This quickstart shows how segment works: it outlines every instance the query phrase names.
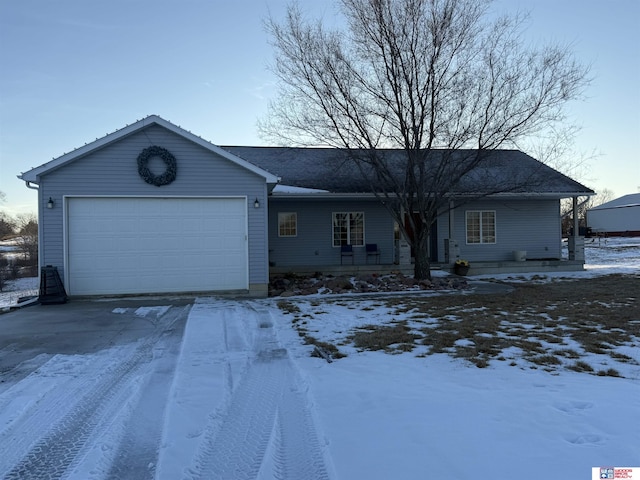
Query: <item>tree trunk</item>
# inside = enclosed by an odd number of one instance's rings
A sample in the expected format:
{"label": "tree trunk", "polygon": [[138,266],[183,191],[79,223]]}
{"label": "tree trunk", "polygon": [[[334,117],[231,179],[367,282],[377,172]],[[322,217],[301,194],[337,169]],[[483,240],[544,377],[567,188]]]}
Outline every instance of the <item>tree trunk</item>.
{"label": "tree trunk", "polygon": [[414,241],[414,278],[417,280],[431,280],[430,264],[430,260],[427,246],[429,237],[428,228],[421,227],[415,232]]}

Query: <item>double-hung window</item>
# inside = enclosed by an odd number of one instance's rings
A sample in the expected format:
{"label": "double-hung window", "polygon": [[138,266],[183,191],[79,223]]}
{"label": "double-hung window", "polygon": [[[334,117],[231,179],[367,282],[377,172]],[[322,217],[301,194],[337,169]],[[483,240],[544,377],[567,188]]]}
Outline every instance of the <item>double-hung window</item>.
{"label": "double-hung window", "polygon": [[496,211],[466,211],[466,244],[496,244]]}
{"label": "double-hung window", "polygon": [[278,237],[297,237],[297,213],[293,212],[278,212]]}
{"label": "double-hung window", "polygon": [[364,246],[364,212],[333,212],[332,226],[333,246],[338,247],[343,245]]}

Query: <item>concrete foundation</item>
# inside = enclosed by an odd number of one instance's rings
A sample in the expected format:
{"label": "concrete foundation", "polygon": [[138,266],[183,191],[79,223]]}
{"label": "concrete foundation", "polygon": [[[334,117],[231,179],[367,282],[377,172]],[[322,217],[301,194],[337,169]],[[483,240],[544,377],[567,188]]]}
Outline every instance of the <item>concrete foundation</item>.
{"label": "concrete foundation", "polygon": [[[472,262],[468,275],[502,274],[507,273],[552,272],[584,271],[584,262],[576,260],[526,260],[524,261],[480,262]],[[351,265],[317,266],[277,267],[271,267],[270,276],[292,273],[300,275],[313,275],[317,273],[336,275],[357,275],[378,274],[401,273],[405,275],[413,275],[413,265],[379,264],[381,265]],[[431,264],[432,271],[439,270],[453,273],[453,266],[448,264]]]}

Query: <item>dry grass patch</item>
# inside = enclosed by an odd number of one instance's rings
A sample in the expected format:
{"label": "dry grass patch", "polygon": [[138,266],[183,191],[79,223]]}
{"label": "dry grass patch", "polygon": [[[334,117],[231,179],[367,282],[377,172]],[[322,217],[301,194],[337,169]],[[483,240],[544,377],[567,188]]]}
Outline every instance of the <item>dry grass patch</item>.
{"label": "dry grass patch", "polygon": [[[640,277],[636,275],[612,275],[588,279],[555,281],[550,283],[514,283],[512,293],[485,295],[399,296],[379,297],[374,304],[364,305],[353,298],[330,301],[335,305],[368,313],[379,307],[388,309],[389,320],[385,323],[355,328],[334,342],[361,350],[374,350],[397,354],[421,347],[419,356],[443,353],[463,359],[480,368],[486,367],[493,361],[503,361],[520,368],[541,368],[551,372],[562,369],[599,375],[620,376],[614,368],[596,371],[583,357],[589,356],[591,361],[606,365],[615,362],[637,365],[637,360],[614,350],[623,345],[640,346]],[[335,345],[322,343],[313,337],[309,329],[320,314],[326,314],[322,307],[328,300],[314,300],[309,304],[314,308],[311,314],[303,315],[293,302],[283,300],[277,304],[283,312],[293,315],[292,323],[304,341],[329,351],[336,358],[342,355]]]}
{"label": "dry grass patch", "polygon": [[318,348],[312,352],[312,356],[323,357],[319,354],[317,349],[321,350],[327,354],[333,359],[337,359],[346,357],[347,355],[340,351],[337,346],[330,343],[321,341],[309,335],[305,335],[304,340],[305,344],[312,345]]}
{"label": "dry grass patch", "polygon": [[291,314],[300,313],[301,311],[299,307],[293,303],[289,301],[279,301],[277,304],[278,308],[283,311],[283,313],[287,314]]}
{"label": "dry grass patch", "polygon": [[567,368],[574,371],[579,372],[585,372],[590,373],[594,371],[593,367],[592,367],[587,363],[583,361],[578,361],[573,364],[568,366]]}
{"label": "dry grass patch", "polygon": [[401,322],[395,322],[390,325],[371,325],[358,328],[354,334],[349,337],[356,348],[364,350],[382,350],[395,353],[404,352],[413,350],[415,343],[421,336],[413,332],[405,320]]}
{"label": "dry grass patch", "polygon": [[[429,347],[428,354],[447,353],[458,358],[463,358],[480,367],[485,366],[493,359],[507,360],[502,352],[513,346],[521,352],[521,357],[535,366],[544,366],[547,371],[562,368],[591,373],[595,370],[581,360],[570,364],[566,360],[576,360],[587,354],[602,355],[619,362],[638,364],[632,357],[617,353],[613,349],[620,345],[640,345],[640,309],[638,297],[640,290],[640,277],[632,275],[613,275],[576,281],[568,280],[543,284],[512,284],[515,290],[509,294],[483,295],[452,295],[408,298],[396,297],[387,299],[386,306],[396,315],[408,315],[416,323],[429,319],[428,326],[412,330],[403,322],[367,328],[365,332],[359,331],[351,337],[358,348],[388,350],[392,344],[403,344],[408,351],[408,342],[414,341]],[[596,373],[600,375],[620,376],[614,368]],[[576,342],[580,348],[568,348],[568,342]]]}

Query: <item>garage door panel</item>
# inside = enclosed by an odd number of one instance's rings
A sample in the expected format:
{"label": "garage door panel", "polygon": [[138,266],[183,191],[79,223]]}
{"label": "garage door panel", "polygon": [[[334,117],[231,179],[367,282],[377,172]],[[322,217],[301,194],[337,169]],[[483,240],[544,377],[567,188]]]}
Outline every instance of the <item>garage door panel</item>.
{"label": "garage door panel", "polygon": [[68,202],[68,243],[67,247],[69,293],[75,295],[230,290],[248,288],[246,225],[246,203],[245,199],[143,198],[71,198]]}

